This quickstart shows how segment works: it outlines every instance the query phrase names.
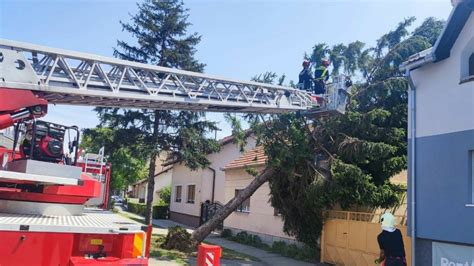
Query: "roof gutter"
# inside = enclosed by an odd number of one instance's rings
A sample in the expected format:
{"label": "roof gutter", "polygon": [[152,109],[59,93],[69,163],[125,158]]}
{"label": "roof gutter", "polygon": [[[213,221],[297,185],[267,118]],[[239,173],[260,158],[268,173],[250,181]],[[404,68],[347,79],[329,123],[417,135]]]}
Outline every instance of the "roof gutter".
{"label": "roof gutter", "polygon": [[406,73],[406,76],[409,77],[411,71],[419,68],[430,63],[432,63],[436,61],[436,57],[434,53],[435,52],[432,52],[428,54],[421,59],[413,62],[407,62],[403,63],[400,67],[400,70]]}
{"label": "roof gutter", "polygon": [[[413,81],[410,70],[412,69],[408,68],[406,70],[406,77],[408,78],[409,86],[409,114],[410,136],[411,136],[409,149],[408,153],[410,154],[409,159],[409,180],[408,184],[410,189],[409,188],[410,202],[410,220],[411,252],[412,256],[411,257],[412,261],[411,265],[416,265],[416,198],[416,184],[415,180],[416,172],[416,87]],[[414,69],[421,66],[421,62],[419,65],[413,65]]]}
{"label": "roof gutter", "polygon": [[212,185],[211,202],[212,203],[214,203],[215,197],[215,190],[216,174],[216,170],[214,168],[210,167],[207,168],[212,171],[213,174]]}

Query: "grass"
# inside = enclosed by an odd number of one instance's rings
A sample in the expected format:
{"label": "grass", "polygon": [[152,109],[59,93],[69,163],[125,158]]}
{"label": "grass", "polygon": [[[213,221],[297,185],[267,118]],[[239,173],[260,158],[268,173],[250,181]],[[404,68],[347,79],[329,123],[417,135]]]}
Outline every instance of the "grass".
{"label": "grass", "polygon": [[[197,252],[188,253],[182,252],[175,250],[168,250],[161,248],[161,245],[164,241],[166,236],[162,235],[153,235],[152,238],[150,257],[156,257],[161,259],[172,260],[180,264],[184,265],[188,265],[189,258],[193,257],[197,257]],[[249,262],[250,261],[261,261],[258,258],[248,255],[232,250],[226,248],[222,248],[222,252],[221,259],[236,260],[241,260]],[[209,242],[205,244],[210,244]]]}
{"label": "grass", "polygon": [[[161,248],[161,244],[163,243],[166,236],[164,235],[152,235],[151,245],[150,256],[166,260],[174,261],[182,265],[188,265],[188,259],[191,257],[197,257],[197,252],[187,253],[182,252],[175,250],[169,250]],[[224,259],[234,260],[253,261],[261,261],[260,259],[255,257],[222,247],[222,253],[221,258]],[[144,219],[137,218],[126,213],[122,212],[117,213],[122,216],[140,223],[144,224]],[[212,244],[204,241],[203,243]]]}
{"label": "grass", "polygon": [[132,220],[134,221],[145,225],[145,221],[144,218],[138,218],[134,216],[132,216],[124,212],[118,212],[118,214],[122,216]]}
{"label": "grass", "polygon": [[174,250],[170,250],[162,249],[161,246],[165,239],[165,235],[153,235],[151,240],[151,244],[150,257],[155,257],[166,260],[174,261],[182,265],[188,265],[188,260],[190,256],[190,254]]}

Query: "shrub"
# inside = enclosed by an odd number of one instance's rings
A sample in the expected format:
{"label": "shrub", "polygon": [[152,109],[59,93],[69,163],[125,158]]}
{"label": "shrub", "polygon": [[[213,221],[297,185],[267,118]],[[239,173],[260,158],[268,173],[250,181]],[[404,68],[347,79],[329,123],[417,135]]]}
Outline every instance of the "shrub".
{"label": "shrub", "polygon": [[157,206],[153,206],[153,219],[169,219],[169,206],[167,205],[155,205]]}
{"label": "shrub", "polygon": [[171,204],[170,203],[171,195],[171,186],[166,186],[168,187],[165,187],[160,190],[159,189],[160,200],[161,200],[167,205]]}
{"label": "shrub", "polygon": [[129,202],[127,206],[128,206],[128,211],[139,215],[144,216],[145,214],[146,205],[145,204],[135,203]]}
{"label": "shrub", "polygon": [[233,235],[232,230],[228,229],[224,229],[221,234],[221,237],[226,238],[231,238]]}
{"label": "shrub", "polygon": [[307,245],[302,246],[304,247],[299,248],[299,252],[297,256],[297,259],[304,260],[314,261],[318,259],[319,258],[319,254],[318,250]]}
{"label": "shrub", "polygon": [[243,244],[247,243],[248,239],[248,233],[246,231],[242,231],[238,233],[237,233],[234,238],[235,240],[236,241],[240,243],[245,243]]}
{"label": "shrub", "polygon": [[282,241],[274,241],[271,247],[271,251],[275,253],[282,254],[286,254],[287,250],[287,246],[286,242]]}
{"label": "shrub", "polygon": [[259,247],[263,246],[263,243],[260,237],[256,235],[250,235],[250,241],[252,245]]}
{"label": "shrub", "polygon": [[[153,207],[153,219],[168,219],[169,217],[169,206],[167,205],[156,205],[154,206]],[[144,216],[146,208],[146,204],[136,203],[129,202],[127,206],[128,206],[128,211],[139,215]]]}
{"label": "shrub", "polygon": [[298,246],[294,244],[290,244],[289,246],[288,244],[288,247],[286,251],[286,254],[282,254],[288,257],[294,258],[298,257],[299,251],[299,250]]}
{"label": "shrub", "polygon": [[175,226],[168,229],[168,233],[162,245],[162,248],[170,250],[173,249],[188,253],[194,251],[196,246],[196,242],[192,239],[191,234],[186,231],[187,230],[179,226]]}

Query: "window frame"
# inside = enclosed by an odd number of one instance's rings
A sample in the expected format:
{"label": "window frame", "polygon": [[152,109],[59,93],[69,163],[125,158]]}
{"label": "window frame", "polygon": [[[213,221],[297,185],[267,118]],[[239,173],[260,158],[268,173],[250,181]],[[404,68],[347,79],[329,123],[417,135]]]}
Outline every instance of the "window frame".
{"label": "window frame", "polygon": [[[186,203],[190,204],[194,204],[195,203],[196,195],[196,184],[189,184],[188,183],[187,188]],[[189,194],[190,190],[189,190],[192,185],[194,189],[193,193],[193,197],[192,201],[190,201],[189,196],[190,196]]]}
{"label": "window frame", "polygon": [[[174,198],[175,198],[174,202],[179,203],[183,202],[182,201],[182,185],[175,185],[175,193]],[[178,196],[178,187],[180,188],[179,193],[180,191],[179,195],[179,199]]]}
{"label": "window frame", "polygon": [[[250,201],[251,197],[249,197],[240,205],[239,205],[235,211],[235,212],[244,213],[250,213]],[[235,189],[234,192],[236,197],[243,189]],[[246,204],[247,206],[244,205]]]}
{"label": "window frame", "polygon": [[468,77],[474,77],[474,53],[472,53],[469,58],[468,61]]}
{"label": "window frame", "polygon": [[[463,75],[461,78],[460,84],[462,84],[468,82],[474,81],[474,51],[469,57],[467,61],[467,74]],[[464,62],[461,64],[465,64],[465,60]],[[466,73],[465,71],[464,73]]]}
{"label": "window frame", "polygon": [[474,207],[474,150],[470,150],[470,160],[469,160],[471,165],[470,170],[470,188],[471,196],[470,201],[467,205],[466,203],[466,207]]}

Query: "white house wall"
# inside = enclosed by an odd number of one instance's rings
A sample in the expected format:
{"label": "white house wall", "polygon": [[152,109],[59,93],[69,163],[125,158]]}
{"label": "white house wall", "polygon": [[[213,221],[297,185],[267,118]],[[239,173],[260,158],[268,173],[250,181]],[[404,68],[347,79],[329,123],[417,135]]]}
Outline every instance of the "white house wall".
{"label": "white house wall", "polygon": [[[272,242],[275,240],[292,240],[294,239],[283,232],[283,221],[281,217],[274,215],[274,209],[269,202],[270,196],[270,189],[267,181],[250,197],[250,212],[246,213],[238,212],[233,212],[224,222],[224,227],[241,231],[246,231],[252,234],[258,235],[266,242]],[[230,169],[226,171],[226,178],[225,187],[226,201],[230,200],[234,197],[236,189],[243,189],[250,184],[254,177],[249,175],[244,169]]]}
{"label": "white house wall", "polygon": [[[200,216],[200,207],[202,184],[201,180],[203,175],[203,170],[199,169],[195,171],[192,171],[183,164],[175,164],[173,173],[172,178],[172,194],[170,207],[170,211],[173,212],[183,213],[189,215],[196,216]],[[187,185],[196,185],[195,192],[195,203],[187,203]],[[182,186],[181,197],[181,202],[175,202],[176,196],[176,186],[180,185]]]}
{"label": "white house wall", "polygon": [[[162,189],[166,187],[171,185],[171,182],[173,169],[171,169],[166,172],[164,172],[159,175],[155,177],[154,196],[154,203],[158,203],[159,201],[158,192]],[[146,202],[146,200],[148,192],[148,182],[144,182],[137,185],[137,197],[140,199],[145,199]]]}
{"label": "white house wall", "polygon": [[[213,174],[211,170],[207,169],[200,169],[196,171],[192,171],[183,164],[175,164],[173,169],[172,182],[172,195],[170,207],[171,215],[171,219],[184,223],[191,218],[188,216],[200,217],[200,205],[207,200],[212,200],[212,188]],[[225,166],[242,155],[238,146],[232,143],[229,143],[222,146],[220,152],[208,155],[208,158],[211,162],[210,167],[216,170],[215,191],[214,200],[222,203],[226,203],[224,187],[225,185],[225,174],[222,170]],[[195,204],[187,203],[187,185],[196,185],[195,196]],[[182,201],[179,203],[175,202],[176,188],[177,185],[182,185]],[[255,147],[256,139],[249,137],[247,143],[245,150],[249,150]]]}
{"label": "white house wall", "polygon": [[[467,70],[469,58],[474,51],[474,15],[470,15],[451,50],[449,57],[436,63],[431,63],[413,71],[411,74],[415,88],[414,93],[410,95],[410,103],[415,97],[416,109],[415,121],[416,125],[416,136],[409,136],[409,161],[414,160],[415,165],[409,165],[409,173],[414,175],[414,180],[410,180],[408,190],[409,214],[415,205],[415,230],[414,234],[416,250],[415,254],[417,265],[439,265],[431,261],[432,255],[432,248],[437,241],[454,243],[462,248],[469,247],[474,248],[474,232],[473,228],[474,214],[473,156],[474,146],[474,81],[462,82],[467,75]],[[415,189],[415,199],[412,198],[411,189]],[[414,227],[409,222],[409,231]],[[415,147],[411,144],[414,137]]]}
{"label": "white house wall", "polygon": [[459,85],[462,74],[462,69],[466,67],[470,54],[474,51],[474,16],[471,15],[451,51],[450,57],[438,63],[427,65],[419,69],[413,71],[412,75],[416,90],[416,137],[423,137],[437,135],[474,129],[474,106],[473,102],[474,96],[474,82],[467,82]]}

